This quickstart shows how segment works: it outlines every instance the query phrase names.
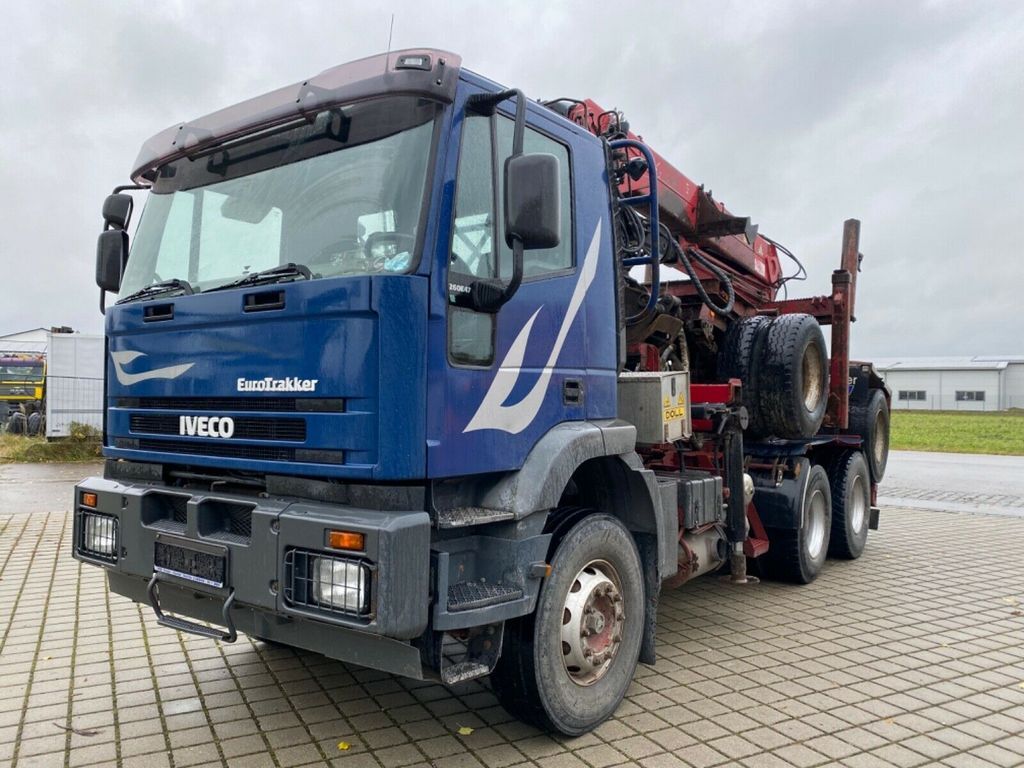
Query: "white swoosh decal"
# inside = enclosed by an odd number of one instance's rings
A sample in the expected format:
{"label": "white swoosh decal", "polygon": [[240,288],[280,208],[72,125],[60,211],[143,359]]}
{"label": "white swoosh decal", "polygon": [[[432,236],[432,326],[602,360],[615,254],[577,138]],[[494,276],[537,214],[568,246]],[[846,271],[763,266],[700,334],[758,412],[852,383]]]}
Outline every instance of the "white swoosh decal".
{"label": "white swoosh decal", "polygon": [[123,385],[129,385],[148,380],[159,379],[168,380],[177,378],[193,367],[195,363],[189,363],[166,367],[138,373],[129,373],[123,370],[122,366],[130,363],[140,357],[144,358],[145,354],[134,350],[127,350],[118,352],[110,352],[113,363],[117,380]]}
{"label": "white swoosh decal", "polygon": [[601,225],[599,221],[585,257],[580,275],[566,310],[560,329],[545,365],[530,391],[517,404],[503,405],[519,380],[522,370],[522,365],[531,332],[535,321],[543,305],[535,311],[520,330],[501,363],[493,380],[479,407],[463,432],[491,429],[517,434],[527,428],[539,411],[547,391],[554,368],[570,329],[576,317],[596,273],[599,251]]}

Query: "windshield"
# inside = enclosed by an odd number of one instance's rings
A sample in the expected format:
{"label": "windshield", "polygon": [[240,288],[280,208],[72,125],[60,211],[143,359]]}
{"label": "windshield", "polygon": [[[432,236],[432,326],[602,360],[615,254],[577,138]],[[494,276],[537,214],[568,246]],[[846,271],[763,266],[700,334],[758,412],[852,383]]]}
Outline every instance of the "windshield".
{"label": "windshield", "polygon": [[43,368],[42,364],[24,364],[0,363],[0,380],[7,381],[41,381],[43,378]]}
{"label": "windshield", "polygon": [[314,278],[344,275],[406,272],[414,266],[437,104],[414,97],[387,97],[325,110],[306,122],[276,129],[162,166],[135,235],[120,292],[122,299],[153,283],[176,279],[188,281],[195,292],[216,288],[253,273],[293,262],[308,267]]}

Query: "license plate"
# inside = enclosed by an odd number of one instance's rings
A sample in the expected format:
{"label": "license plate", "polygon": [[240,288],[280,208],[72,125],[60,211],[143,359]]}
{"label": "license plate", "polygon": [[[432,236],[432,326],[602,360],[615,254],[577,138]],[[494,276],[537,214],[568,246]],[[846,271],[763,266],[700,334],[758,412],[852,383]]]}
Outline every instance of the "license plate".
{"label": "license plate", "polygon": [[226,585],[227,567],[227,558],[224,550],[212,548],[197,549],[193,547],[162,541],[158,538],[155,544],[154,569],[159,572],[197,583],[216,588],[222,588]]}

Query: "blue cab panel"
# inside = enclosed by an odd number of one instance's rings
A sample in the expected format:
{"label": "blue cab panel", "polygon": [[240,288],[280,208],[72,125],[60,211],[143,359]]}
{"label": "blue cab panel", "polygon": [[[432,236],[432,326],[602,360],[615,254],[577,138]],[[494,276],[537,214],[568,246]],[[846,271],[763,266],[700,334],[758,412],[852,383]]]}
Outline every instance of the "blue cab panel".
{"label": "blue cab panel", "polygon": [[[107,311],[107,430],[105,454],[111,457],[238,470],[387,480],[422,477],[425,465],[425,376],[422,353],[428,282],[420,276],[345,277],[280,284],[114,306]],[[230,438],[184,434],[197,418],[213,416],[233,418],[236,432]],[[271,311],[245,312],[246,294],[282,292],[285,307]],[[147,322],[145,311],[173,304],[173,318]],[[183,428],[182,416],[192,419]]]}
{"label": "blue cab panel", "polygon": [[[463,69],[453,103],[441,111],[423,225],[423,254],[413,274],[330,277],[115,305],[107,309],[107,413],[105,455],[116,458],[248,472],[380,481],[411,481],[516,470],[539,439],[554,426],[565,421],[612,418],[616,415],[617,311],[608,179],[603,144],[594,136],[537,103],[528,104],[527,125],[565,147],[569,163],[572,203],[561,214],[570,220],[572,263],[568,269],[525,279],[515,296],[494,316],[491,360],[470,366],[451,359],[448,280],[466,99],[472,93],[501,91],[500,86]],[[246,295],[280,292],[283,308],[245,312]],[[235,426],[228,437],[211,418],[229,417]],[[498,113],[510,117],[515,105],[503,102]],[[148,317],[159,309],[166,319]]]}

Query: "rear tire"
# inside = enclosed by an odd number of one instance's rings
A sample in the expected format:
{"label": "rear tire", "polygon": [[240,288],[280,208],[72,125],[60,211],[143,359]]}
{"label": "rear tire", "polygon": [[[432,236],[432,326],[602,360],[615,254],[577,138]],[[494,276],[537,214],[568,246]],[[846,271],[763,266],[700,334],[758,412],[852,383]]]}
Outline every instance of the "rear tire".
{"label": "rear tire", "polygon": [[796,530],[773,528],[767,529],[770,544],[768,552],[759,559],[762,574],[768,578],[802,584],[807,584],[814,580],[822,569],[827,558],[832,520],[831,497],[827,472],[819,465],[812,465],[801,501],[801,526]]}
{"label": "rear tire", "polygon": [[763,331],[764,337],[761,351],[758,390],[759,403],[757,432],[787,439],[801,439],[814,436],[820,428],[826,412],[828,402],[829,368],[824,339],[820,325],[814,317],[804,314],[781,315],[771,321]]}
{"label": "rear tire", "polygon": [[890,427],[890,415],[887,401],[882,390],[876,389],[871,391],[866,403],[850,405],[848,428],[850,432],[859,435],[862,439],[862,449],[866,459],[872,482],[877,483],[884,477],[889,451]]}
{"label": "rear tire", "polygon": [[845,559],[856,559],[862,554],[867,541],[870,515],[870,479],[867,463],[861,451],[848,451],[839,454],[835,457],[828,470],[832,504],[832,524],[828,552],[829,556]]}
{"label": "rear tire", "polygon": [[590,731],[614,713],[632,681],[639,657],[645,607],[642,567],[634,539],[620,521],[610,515],[591,513],[571,527],[555,546],[551,574],[543,585],[534,614],[507,622],[503,652],[490,680],[499,702],[511,715],[541,728],[574,737]]}

